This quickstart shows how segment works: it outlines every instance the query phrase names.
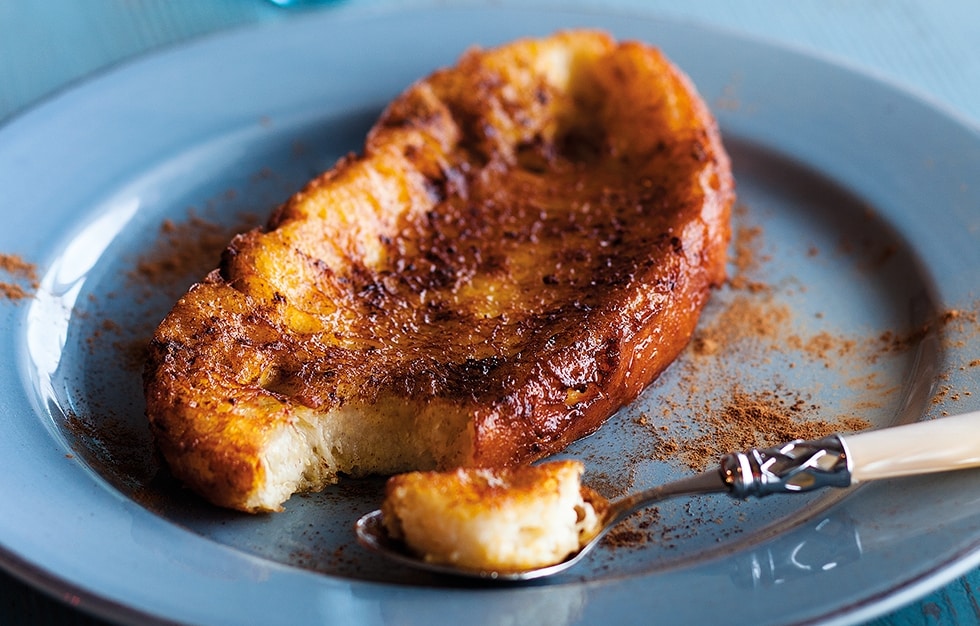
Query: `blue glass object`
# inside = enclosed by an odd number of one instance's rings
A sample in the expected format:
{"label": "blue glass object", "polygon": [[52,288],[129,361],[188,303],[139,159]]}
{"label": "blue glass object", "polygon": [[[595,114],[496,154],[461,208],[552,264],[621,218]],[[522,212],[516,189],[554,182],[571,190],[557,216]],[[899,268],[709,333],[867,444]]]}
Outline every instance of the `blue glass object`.
{"label": "blue glass object", "polygon": [[271,3],[281,7],[295,7],[310,6],[333,3],[337,0],[267,0]]}

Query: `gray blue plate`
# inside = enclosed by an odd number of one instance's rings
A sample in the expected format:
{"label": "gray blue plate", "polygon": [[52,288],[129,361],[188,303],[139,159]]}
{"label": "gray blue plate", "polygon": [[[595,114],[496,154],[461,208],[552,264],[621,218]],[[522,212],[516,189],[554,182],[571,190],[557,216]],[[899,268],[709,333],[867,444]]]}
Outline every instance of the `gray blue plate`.
{"label": "gray blue plate", "polygon": [[[182,290],[217,261],[215,242],[260,221],[304,181],[362,143],[365,131],[386,102],[411,81],[455,60],[464,49],[574,26],[597,27],[659,45],[689,74],[717,115],[733,158],[741,199],[735,225],[754,240],[756,267],[732,266],[768,288],[762,292],[728,287],[717,292],[701,324],[714,329],[747,297],[774,323],[770,349],[745,343],[722,354],[686,354],[637,401],[564,455],[585,460],[589,479],[610,495],[689,473],[683,459],[662,454],[669,440],[692,446],[703,435],[692,419],[722,411],[731,392],[775,392],[809,419],[857,415],[876,427],[977,408],[977,288],[980,284],[980,133],[977,128],[902,90],[826,61],[700,26],[609,15],[513,9],[448,9],[379,14],[313,13],[277,24],[227,33],[141,59],[63,93],[0,128],[0,251],[36,263],[40,285],[32,299],[1,301],[0,371],[0,560],[7,568],[89,610],[123,620],[223,623],[658,623],[850,621],[866,619],[909,601],[980,564],[980,474],[973,472],[878,483],[854,490],[744,503],[718,497],[666,504],[634,521],[629,537],[560,578],[526,586],[473,586],[425,576],[386,563],[355,545],[351,528],[357,515],[378,506],[380,481],[345,482],[321,494],[293,498],[282,514],[253,517],[213,509],[182,490],[160,468],[144,425],[139,373],[139,348]],[[0,273],[0,281],[33,288],[21,275]],[[148,270],[173,260],[166,281]]]}

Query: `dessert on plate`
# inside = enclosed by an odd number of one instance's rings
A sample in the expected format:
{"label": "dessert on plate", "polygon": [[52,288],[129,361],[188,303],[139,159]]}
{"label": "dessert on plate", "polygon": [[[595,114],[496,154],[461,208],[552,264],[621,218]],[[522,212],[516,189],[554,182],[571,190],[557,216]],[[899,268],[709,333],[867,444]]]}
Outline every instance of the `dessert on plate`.
{"label": "dessert on plate", "polygon": [[369,133],[362,153],[345,157],[276,210],[265,226],[234,237],[215,269],[178,300],[152,337],[144,377],[147,417],[159,448],[175,476],[217,505],[253,512],[279,510],[292,493],[320,489],[344,475],[357,476],[464,467],[498,468],[531,463],[594,431],[665,369],[688,342],[711,289],[723,281],[734,183],[715,121],[688,78],[655,48],[638,42],[618,42],[602,32],[572,31],[464,53],[457,64],[415,82],[391,102]]}

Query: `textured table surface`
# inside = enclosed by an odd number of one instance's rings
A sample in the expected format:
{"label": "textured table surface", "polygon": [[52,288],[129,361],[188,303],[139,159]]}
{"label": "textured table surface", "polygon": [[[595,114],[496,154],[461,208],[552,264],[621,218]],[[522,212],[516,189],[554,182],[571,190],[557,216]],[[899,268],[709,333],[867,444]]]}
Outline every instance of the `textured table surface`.
{"label": "textured table surface", "polygon": [[[577,5],[605,10],[664,16],[706,23],[801,49],[881,77],[931,101],[974,127],[980,126],[980,4],[974,0],[895,0],[891,2],[836,0],[784,2],[779,0],[716,0],[677,4],[666,0],[594,0]],[[135,56],[222,30],[251,24],[292,18],[297,11],[348,11],[353,7],[382,10],[395,3],[376,0],[327,3],[299,9],[283,9],[266,0],[0,0],[0,124],[62,89]],[[980,624],[980,600],[975,591],[980,584],[980,570],[975,570],[872,624]],[[82,614],[0,571],[0,624],[104,624],[98,618]]]}

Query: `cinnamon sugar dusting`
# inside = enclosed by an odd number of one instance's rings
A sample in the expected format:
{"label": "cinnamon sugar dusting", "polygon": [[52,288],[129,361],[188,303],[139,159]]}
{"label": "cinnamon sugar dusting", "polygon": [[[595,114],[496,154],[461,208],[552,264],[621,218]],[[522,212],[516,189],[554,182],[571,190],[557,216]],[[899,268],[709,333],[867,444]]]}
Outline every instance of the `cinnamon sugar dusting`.
{"label": "cinnamon sugar dusting", "polygon": [[[819,439],[842,429],[839,420],[800,417],[816,411],[818,407],[806,398],[796,394],[777,390],[752,393],[736,390],[721,411],[704,417],[704,422],[709,431],[684,444],[683,456],[690,469],[703,470],[726,453],[754,448],[772,447],[795,439]],[[867,421],[850,417],[849,429],[864,429],[870,425]]]}
{"label": "cinnamon sugar dusting", "polygon": [[[972,397],[975,386],[972,375],[966,376],[966,381],[962,375],[980,365],[980,359],[971,359],[960,364],[955,371],[944,372],[938,376],[938,384],[931,399],[932,405],[944,405],[961,401]],[[963,348],[969,341],[975,341],[980,331],[980,302],[970,311],[955,310],[947,311],[939,322],[946,331],[945,336],[945,344],[952,349]],[[945,416],[951,413],[949,409],[944,409],[939,413]]]}
{"label": "cinnamon sugar dusting", "polygon": [[699,356],[708,356],[717,354],[724,348],[731,348],[733,342],[774,340],[782,327],[793,317],[788,306],[774,301],[771,296],[751,297],[736,295],[717,318],[699,328],[692,340],[692,351]]}
{"label": "cinnamon sugar dusting", "polygon": [[[795,439],[817,439],[836,432],[853,432],[871,427],[868,421],[856,416],[865,411],[880,410],[894,389],[882,383],[874,366],[881,357],[903,353],[915,347],[928,333],[961,317],[960,312],[947,312],[924,325],[903,332],[888,330],[877,334],[853,336],[824,327],[808,332],[808,325],[773,286],[760,279],[770,258],[764,251],[762,226],[735,227],[729,281],[715,296],[714,311],[703,317],[687,353],[673,365],[671,374],[680,379],[674,390],[660,398],[660,416],[642,415],[633,422],[654,435],[656,443],[651,457],[661,461],[681,460],[690,470],[701,471],[729,452],[774,446]],[[818,387],[805,392],[793,388],[792,377],[784,374],[800,368],[802,372],[814,368],[856,372],[840,383],[848,387],[848,411],[830,411],[813,398],[822,395]],[[771,367],[780,373],[763,388],[745,388],[746,368]],[[811,246],[806,256],[814,257],[820,252]],[[954,395],[952,391],[936,395],[944,400]],[[744,207],[735,215],[745,217]]]}
{"label": "cinnamon sugar dusting", "polygon": [[[766,291],[768,287],[764,282],[749,279],[750,273],[758,269],[761,263],[769,258],[767,257],[760,258],[758,251],[759,243],[763,232],[760,226],[738,226],[735,230],[733,246],[734,257],[732,261],[736,271],[729,279],[729,284],[733,289],[754,292]],[[745,213],[744,207],[740,207],[735,213]]]}
{"label": "cinnamon sugar dusting", "polygon": [[168,219],[163,221],[153,245],[137,259],[134,270],[129,273],[130,280],[149,290],[164,288],[172,288],[175,284],[183,286],[180,280],[190,277],[200,279],[210,269],[217,266],[222,252],[228,245],[234,233],[244,231],[256,222],[254,216],[244,215],[239,217],[237,223],[230,227],[202,218],[191,210],[186,221],[178,222]]}
{"label": "cinnamon sugar dusting", "polygon": [[16,301],[32,297],[39,285],[36,267],[32,264],[25,261],[18,255],[0,253],[0,279],[0,297],[7,300]]}

